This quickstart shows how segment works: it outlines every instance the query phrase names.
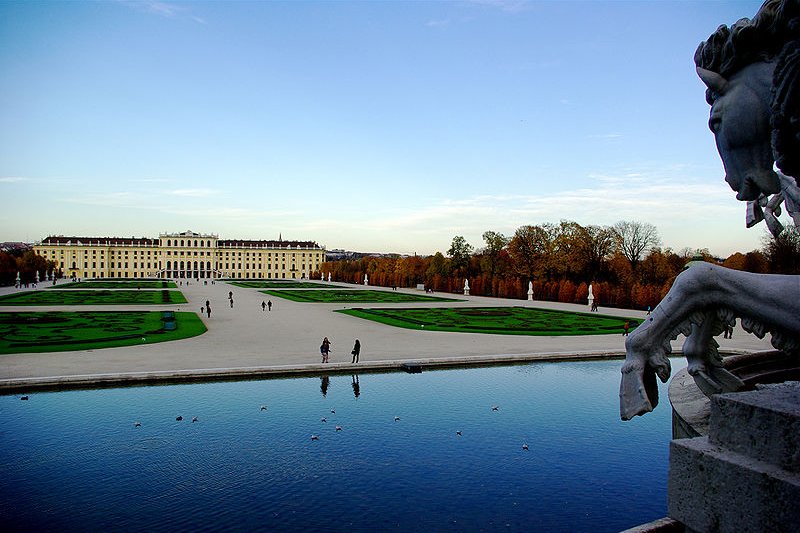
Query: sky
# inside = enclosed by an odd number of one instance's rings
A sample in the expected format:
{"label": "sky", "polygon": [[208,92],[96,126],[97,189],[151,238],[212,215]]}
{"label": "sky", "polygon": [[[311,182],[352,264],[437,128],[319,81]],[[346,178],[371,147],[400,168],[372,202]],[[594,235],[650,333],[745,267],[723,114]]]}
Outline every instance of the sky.
{"label": "sky", "polygon": [[330,249],[419,254],[446,253],[455,235],[481,249],[485,230],[512,236],[519,226],[567,220],[604,227],[625,219],[655,224],[665,248],[705,248],[720,256],[761,248],[765,224],[745,229],[745,206],[723,180],[724,171],[707,124],[709,109],[692,61],[695,48],[720,25],[755,16],[761,1],[549,1],[497,0],[314,2],[194,2],[121,0],[97,2],[0,2],[0,241],[39,241],[50,235],[144,237],[190,230],[230,239],[312,240]]}

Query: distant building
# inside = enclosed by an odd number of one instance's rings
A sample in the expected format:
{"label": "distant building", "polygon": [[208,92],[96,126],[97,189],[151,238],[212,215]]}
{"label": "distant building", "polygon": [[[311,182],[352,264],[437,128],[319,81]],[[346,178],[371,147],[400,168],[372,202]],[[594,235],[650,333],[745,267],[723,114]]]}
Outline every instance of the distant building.
{"label": "distant building", "polygon": [[32,248],[33,247],[29,244],[21,242],[2,242],[0,245],[0,251],[10,253],[22,253]]}
{"label": "distant building", "polygon": [[34,252],[48,260],[55,261],[65,276],[85,278],[188,278],[289,279],[308,278],[324,262],[325,249],[313,241],[256,240],[223,240],[212,234],[201,234],[187,231],[182,233],[162,234],[158,238],[78,237],[50,236],[34,246]]}

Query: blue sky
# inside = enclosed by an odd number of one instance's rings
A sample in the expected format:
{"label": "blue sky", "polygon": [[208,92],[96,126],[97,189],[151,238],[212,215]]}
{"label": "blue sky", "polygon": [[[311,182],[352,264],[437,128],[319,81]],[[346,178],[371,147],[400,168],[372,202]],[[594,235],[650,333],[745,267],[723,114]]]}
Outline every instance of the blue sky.
{"label": "blue sky", "polygon": [[329,248],[424,254],[447,250],[455,234],[480,248],[484,230],[512,235],[520,225],[573,220],[583,224],[610,225],[621,219],[655,223],[665,245],[676,250],[704,247],[719,255],[759,248],[765,229],[744,227],[745,208],[723,180],[724,171],[707,125],[708,107],[692,60],[695,47],[719,26],[756,14],[760,1],[612,1],[549,2],[500,0],[428,2],[1,2],[0,12],[0,240],[37,241],[49,235],[149,236],[189,229],[226,238],[315,240]]}

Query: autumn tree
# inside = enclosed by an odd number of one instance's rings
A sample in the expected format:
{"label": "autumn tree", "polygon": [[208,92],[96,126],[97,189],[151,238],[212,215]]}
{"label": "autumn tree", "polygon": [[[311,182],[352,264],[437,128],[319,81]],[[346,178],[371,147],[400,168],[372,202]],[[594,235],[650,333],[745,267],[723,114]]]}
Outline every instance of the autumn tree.
{"label": "autumn tree", "polygon": [[616,248],[630,263],[631,269],[635,272],[644,254],[651,249],[660,245],[661,241],[657,228],[653,224],[637,221],[619,221],[613,227]]}
{"label": "autumn tree", "polygon": [[17,270],[18,272],[16,258],[9,253],[0,250],[0,285],[11,285],[15,283]]}
{"label": "autumn tree", "polygon": [[778,236],[767,236],[763,252],[769,266],[769,272],[777,274],[800,274],[800,230],[794,226],[786,227]]}
{"label": "autumn tree", "polygon": [[40,275],[40,280],[49,270],[54,270],[56,265],[54,261],[49,261],[37,254],[32,250],[28,250],[23,253],[21,257],[17,258],[17,268],[20,273],[21,281],[30,283],[35,281],[37,271]]}
{"label": "autumn tree", "polygon": [[552,265],[552,271],[562,278],[569,279],[582,278],[585,272],[586,258],[586,249],[585,229],[579,224],[575,222],[562,220],[558,227],[554,228],[552,241],[553,245],[552,252],[553,256],[550,261]]}
{"label": "autumn tree", "polygon": [[551,259],[552,245],[551,236],[549,230],[553,226],[543,225],[528,225],[518,228],[508,244],[509,254],[513,261],[516,272],[526,278],[531,280],[535,279],[548,272],[548,263]]}
{"label": "autumn tree", "polygon": [[585,227],[588,244],[586,248],[587,260],[587,272],[589,280],[598,279],[601,275],[608,267],[608,260],[614,248],[615,239],[614,232],[611,228],[591,225]]}

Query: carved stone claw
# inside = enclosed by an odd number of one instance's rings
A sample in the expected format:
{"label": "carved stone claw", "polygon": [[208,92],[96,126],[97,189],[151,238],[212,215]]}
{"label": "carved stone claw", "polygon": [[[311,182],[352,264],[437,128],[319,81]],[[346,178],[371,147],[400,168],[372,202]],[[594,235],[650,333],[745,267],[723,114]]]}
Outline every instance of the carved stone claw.
{"label": "carved stone claw", "polygon": [[707,397],[716,394],[741,390],[745,387],[745,383],[737,377],[723,368],[719,367],[709,367],[709,370],[698,370],[694,373],[690,372],[693,377],[696,384]]}
{"label": "carved stone claw", "polygon": [[622,367],[622,378],[620,384],[620,415],[623,420],[629,420],[638,415],[642,415],[653,410],[658,402],[658,391],[655,379],[655,373],[643,364],[633,364],[629,362]]}
{"label": "carved stone claw", "polygon": [[667,382],[671,373],[671,366],[668,358],[664,355],[656,355],[648,357],[638,356],[630,357],[630,350],[628,359],[622,368],[622,377],[620,385],[620,415],[623,420],[629,420],[635,416],[644,414],[651,411],[657,406],[659,397],[656,376],[663,382]]}

